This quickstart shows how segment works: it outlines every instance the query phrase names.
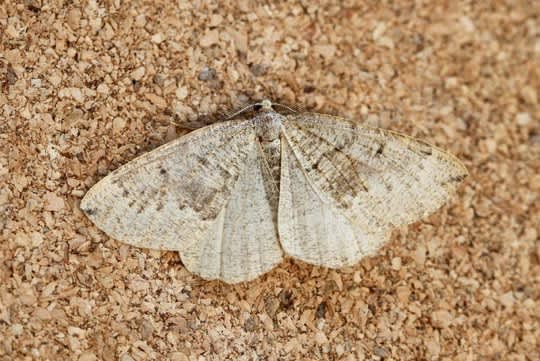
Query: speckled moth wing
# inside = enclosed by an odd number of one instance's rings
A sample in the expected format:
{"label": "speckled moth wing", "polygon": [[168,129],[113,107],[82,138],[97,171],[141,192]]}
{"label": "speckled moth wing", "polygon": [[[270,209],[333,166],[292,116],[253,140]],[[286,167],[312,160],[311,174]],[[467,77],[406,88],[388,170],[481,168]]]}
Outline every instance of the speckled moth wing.
{"label": "speckled moth wing", "polygon": [[216,218],[229,196],[243,168],[254,137],[254,129],[245,122],[228,122],[197,130],[140,156],[112,172],[92,187],[81,201],[81,208],[98,227],[115,239],[137,246],[157,249],[182,250],[186,239],[198,238]]}
{"label": "speckled moth wing", "polygon": [[231,121],[202,128],[139,157],[114,171],[91,188],[81,202],[81,208],[95,224],[113,238],[139,247],[179,251],[186,266],[190,271],[207,279],[220,279],[232,283],[251,279],[267,271],[282,259],[275,220],[276,209],[270,205],[264,187],[256,134],[253,123],[249,121]]}
{"label": "speckled moth wing", "polygon": [[[370,253],[376,249],[387,239],[386,234],[390,228],[413,222],[433,212],[444,204],[467,174],[465,167],[453,156],[435,147],[418,140],[390,131],[357,125],[343,119],[321,114],[303,113],[288,116],[283,125],[283,143],[282,167],[288,166],[289,171],[282,171],[282,183],[279,208],[279,227],[282,246],[286,253],[311,263],[337,267],[360,257],[365,252]],[[330,220],[324,231],[309,229],[304,224],[311,224],[317,217]],[[314,196],[302,195],[302,189],[291,184],[298,181],[303,177]],[[354,246],[347,252],[341,250],[351,238],[358,241],[358,251],[354,253]],[[314,211],[312,207],[316,194],[320,202],[316,203],[322,210]],[[327,255],[326,259],[317,258],[318,247],[322,256]],[[338,240],[338,232],[345,232]],[[343,257],[350,252],[355,256]],[[314,217],[313,212],[322,213]],[[294,169],[299,168],[302,174]]]}
{"label": "speckled moth wing", "polygon": [[244,168],[231,192],[231,196],[218,215],[217,221],[212,224],[200,239],[190,243],[181,254],[183,262],[189,270],[207,279],[221,279],[229,283],[234,283],[251,280],[268,271],[281,261],[283,256],[279,241],[276,219],[277,213],[277,205],[271,202],[272,194],[266,188],[270,176],[265,171],[260,143],[256,139],[248,153]]}
{"label": "speckled moth wing", "polygon": [[368,233],[346,216],[327,194],[318,189],[311,179],[310,172],[303,167],[301,158],[296,156],[286,136],[282,141],[281,176],[281,189],[279,203],[278,219],[279,231],[282,246],[286,254],[312,264],[335,268],[357,263],[362,257],[372,254],[388,237],[388,230],[382,229],[375,233]]}

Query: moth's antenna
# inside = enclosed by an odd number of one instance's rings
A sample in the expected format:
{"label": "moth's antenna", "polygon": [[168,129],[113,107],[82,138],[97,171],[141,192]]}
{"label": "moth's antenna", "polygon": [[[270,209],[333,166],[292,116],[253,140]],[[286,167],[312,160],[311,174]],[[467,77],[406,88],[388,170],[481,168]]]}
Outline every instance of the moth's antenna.
{"label": "moth's antenna", "polygon": [[276,107],[282,108],[292,113],[296,113],[303,112],[299,109],[296,109],[292,107],[288,106],[284,104],[272,102],[271,100],[267,99],[263,99],[262,101],[248,105],[232,113],[226,115],[225,120],[229,120],[242,113],[252,109],[256,107],[261,107],[262,110],[267,111],[271,110]]}
{"label": "moth's antenna", "polygon": [[274,104],[277,104],[267,99],[264,99],[260,102],[254,103],[246,106],[235,112],[229,115],[224,119],[229,120],[238,115],[246,111],[247,111],[256,107],[261,107],[262,110],[272,110]]}
{"label": "moth's antenna", "polygon": [[293,113],[296,113],[301,112],[297,109],[295,109],[289,106],[279,103],[272,103],[272,105],[276,106],[281,107]]}
{"label": "moth's antenna", "polygon": [[253,104],[251,104],[244,107],[237,111],[230,114],[226,116],[225,120],[229,120],[242,113],[253,108],[259,104],[257,103]]}

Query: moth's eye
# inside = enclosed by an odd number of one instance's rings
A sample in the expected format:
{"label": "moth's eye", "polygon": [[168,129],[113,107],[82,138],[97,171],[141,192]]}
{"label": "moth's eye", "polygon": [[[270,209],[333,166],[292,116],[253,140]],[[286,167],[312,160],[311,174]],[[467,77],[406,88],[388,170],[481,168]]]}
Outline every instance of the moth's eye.
{"label": "moth's eye", "polygon": [[262,105],[260,104],[255,104],[253,109],[257,112],[261,110],[262,109]]}

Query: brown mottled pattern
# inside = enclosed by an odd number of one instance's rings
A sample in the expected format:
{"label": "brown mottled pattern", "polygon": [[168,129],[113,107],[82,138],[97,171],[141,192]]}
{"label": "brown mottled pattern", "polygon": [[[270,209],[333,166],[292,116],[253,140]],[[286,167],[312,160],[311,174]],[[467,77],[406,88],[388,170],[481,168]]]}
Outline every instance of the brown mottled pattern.
{"label": "brown mottled pattern", "polygon": [[320,114],[305,113],[296,116],[292,114],[285,123],[285,132],[295,153],[302,159],[302,165],[311,176],[312,181],[321,191],[328,192],[339,206],[353,219],[363,222],[364,226],[373,230],[410,223],[434,211],[442,205],[455,188],[458,182],[453,180],[463,179],[468,172],[459,161],[449,154],[424,142],[391,131],[357,125],[344,119]]}
{"label": "brown mottled pattern", "polygon": [[227,200],[215,221],[197,238],[185,245],[181,253],[182,259],[187,268],[205,278],[210,279],[218,278],[233,283],[252,279],[266,272],[282,260],[283,254],[280,246],[276,218],[276,208],[266,191],[268,177],[261,166],[261,154],[257,151],[258,143],[254,141],[250,148],[242,171]]}
{"label": "brown mottled pattern", "polygon": [[[208,227],[209,223],[215,219],[230,195],[231,190],[243,168],[248,150],[253,143],[255,135],[253,126],[248,122],[230,122],[212,126],[196,131],[143,155],[114,171],[94,186],[86,195],[81,203],[81,208],[95,224],[115,238],[139,246],[160,249],[182,249],[183,244]],[[116,222],[115,214],[121,218],[123,222]]]}
{"label": "brown mottled pattern", "polygon": [[366,184],[362,177],[373,171],[369,165],[351,156],[344,151],[350,144],[349,140],[345,139],[340,144],[333,144],[320,136],[316,132],[302,126],[302,124],[294,124],[296,132],[287,130],[286,134],[290,137],[290,142],[298,146],[298,150],[307,161],[305,170],[311,178],[321,178],[325,180],[320,190],[324,192],[329,192],[336,201],[339,207],[346,208],[350,207],[350,200],[356,197],[360,191],[368,192]]}

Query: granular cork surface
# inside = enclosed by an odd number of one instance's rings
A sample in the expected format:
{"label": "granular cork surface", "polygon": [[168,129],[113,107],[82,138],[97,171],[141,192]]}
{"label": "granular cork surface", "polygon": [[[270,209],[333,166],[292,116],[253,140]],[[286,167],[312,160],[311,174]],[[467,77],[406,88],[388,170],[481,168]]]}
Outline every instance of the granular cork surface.
{"label": "granular cork surface", "polygon": [[[0,3],[0,327],[0,360],[412,360],[540,360],[540,4],[536,1],[343,1],[299,2],[249,1],[72,1],[8,0]],[[423,139],[455,154],[471,173],[450,202],[430,217],[394,231],[390,242],[376,254],[347,269],[331,270],[288,259],[263,277],[237,286],[203,280],[185,270],[177,254],[130,247],[104,235],[79,210],[80,199],[93,184],[124,163],[199,126],[225,118],[225,114],[262,98],[401,132]]]}

